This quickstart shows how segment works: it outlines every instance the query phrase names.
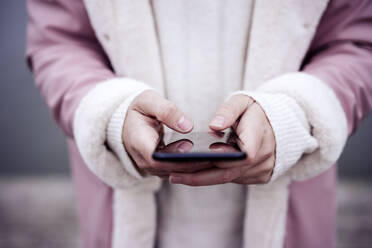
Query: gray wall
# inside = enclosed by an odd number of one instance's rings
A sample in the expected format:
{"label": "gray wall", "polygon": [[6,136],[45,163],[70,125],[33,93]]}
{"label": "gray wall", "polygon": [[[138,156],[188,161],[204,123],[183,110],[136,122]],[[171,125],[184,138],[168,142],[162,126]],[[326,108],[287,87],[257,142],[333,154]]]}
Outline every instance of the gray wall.
{"label": "gray wall", "polygon": [[14,0],[10,1],[0,1],[0,28],[1,32],[0,45],[0,127],[1,137],[0,141],[1,173],[32,173],[36,174],[43,173],[66,173],[68,170],[68,161],[64,138],[62,132],[57,128],[42,99],[38,91],[34,86],[32,76],[27,67],[24,60],[25,46],[26,12],[25,1],[21,0]]}
{"label": "gray wall", "polygon": [[[62,132],[57,128],[33,83],[32,77],[25,64],[24,59],[26,13],[24,1],[18,0],[11,1],[0,1],[0,27],[1,32],[0,47],[0,130],[1,134],[0,145],[0,156],[2,160],[0,168],[0,174],[15,174],[68,173],[68,161],[64,138]],[[358,131],[349,141],[340,161],[340,170],[342,175],[350,175],[372,177],[372,118],[368,117]]]}

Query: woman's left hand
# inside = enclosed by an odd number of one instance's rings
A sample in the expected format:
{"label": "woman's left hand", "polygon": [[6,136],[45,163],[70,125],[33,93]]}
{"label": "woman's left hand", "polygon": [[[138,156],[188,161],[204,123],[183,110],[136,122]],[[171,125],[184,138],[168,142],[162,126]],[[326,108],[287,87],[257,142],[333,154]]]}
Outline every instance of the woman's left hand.
{"label": "woman's left hand", "polygon": [[269,182],[274,169],[276,144],[272,128],[264,112],[258,103],[248,96],[242,94],[238,94],[233,96],[222,105],[209,125],[212,130],[217,131],[221,131],[232,126],[239,138],[239,145],[247,154],[247,158],[244,160],[228,162],[228,161],[215,162],[215,167],[213,168],[194,173],[171,173],[170,182],[175,183],[193,186],[216,185],[231,182],[242,184],[263,184]]}

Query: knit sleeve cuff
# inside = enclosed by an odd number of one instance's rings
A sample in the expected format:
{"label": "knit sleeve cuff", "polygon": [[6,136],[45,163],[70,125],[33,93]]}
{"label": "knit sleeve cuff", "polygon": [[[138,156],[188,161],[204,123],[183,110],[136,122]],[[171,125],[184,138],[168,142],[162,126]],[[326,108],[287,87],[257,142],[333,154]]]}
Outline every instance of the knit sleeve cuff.
{"label": "knit sleeve cuff", "polygon": [[152,89],[148,87],[139,87],[136,91],[131,94],[116,110],[110,120],[108,125],[107,134],[107,139],[109,147],[112,149],[121,162],[128,173],[132,176],[138,179],[143,179],[144,176],[140,173],[137,167],[134,162],[130,157],[124,146],[123,142],[122,133],[127,111],[130,105],[135,98],[140,94],[146,90]]}
{"label": "knit sleeve cuff", "polygon": [[[257,95],[251,94],[263,108],[267,114],[273,128],[275,134],[277,145],[277,152],[276,150],[277,161],[275,167],[273,179],[287,170],[292,179],[299,180],[304,180],[308,178],[313,177],[323,172],[332,166],[340,156],[347,139],[347,124],[346,117],[340,102],[331,88],[330,88],[318,78],[302,72],[286,74],[268,81],[256,90]],[[302,157],[300,154],[301,148],[303,151]]]}
{"label": "knit sleeve cuff", "polygon": [[[127,78],[115,78],[100,83],[87,93],[87,94],[81,101],[75,113],[74,122],[74,137],[79,150],[84,161],[90,170],[103,181],[112,187],[117,188],[127,188],[136,185],[139,181],[138,176],[133,169],[127,169],[131,166],[122,154],[124,149],[119,138],[121,139],[121,128],[124,122],[124,117],[127,109],[132,99],[141,92],[151,88],[145,84],[138,81]],[[126,161],[124,167],[121,160]],[[106,144],[111,143],[110,149]],[[145,180],[154,180],[150,178]],[[109,135],[110,141],[108,139]]]}
{"label": "knit sleeve cuff", "polygon": [[238,93],[247,95],[254,99],[261,107],[264,111],[269,121],[274,133],[276,143],[275,156],[275,164],[271,180],[272,182],[280,176],[286,173],[301,157],[305,153],[311,153],[319,146],[315,138],[311,136],[309,123],[308,123],[304,112],[293,99],[283,94],[274,94],[257,92],[241,91],[236,93]]}

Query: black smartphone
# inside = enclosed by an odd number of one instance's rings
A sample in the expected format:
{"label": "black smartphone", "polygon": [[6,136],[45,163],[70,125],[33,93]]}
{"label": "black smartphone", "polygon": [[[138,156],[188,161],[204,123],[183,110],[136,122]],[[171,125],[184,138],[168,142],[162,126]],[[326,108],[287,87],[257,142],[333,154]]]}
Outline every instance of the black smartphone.
{"label": "black smartphone", "polygon": [[239,148],[237,135],[233,132],[195,132],[187,134],[182,134],[174,132],[163,134],[162,138],[152,155],[154,160],[163,161],[219,161],[224,160],[228,161],[233,160],[241,160],[246,158],[246,153]]}

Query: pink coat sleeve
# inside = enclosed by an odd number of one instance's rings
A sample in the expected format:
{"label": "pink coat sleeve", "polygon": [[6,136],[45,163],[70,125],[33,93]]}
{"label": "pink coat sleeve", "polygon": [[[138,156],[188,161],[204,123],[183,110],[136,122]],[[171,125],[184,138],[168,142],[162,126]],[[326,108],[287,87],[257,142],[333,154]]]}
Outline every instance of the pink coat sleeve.
{"label": "pink coat sleeve", "polygon": [[37,87],[39,88],[54,117],[60,126],[68,136],[73,137],[72,125],[75,111],[82,97],[96,84],[114,76],[104,52],[96,38],[90,23],[83,3],[79,0],[56,0],[52,1],[38,0],[27,0],[27,7],[29,17],[27,27],[27,48],[26,54],[30,67],[34,74]]}
{"label": "pink coat sleeve", "polygon": [[357,127],[372,107],[372,1],[368,0],[332,0],[323,16],[304,63],[304,71],[318,77],[328,84],[334,91],[341,102],[348,121],[348,131],[350,135]]}

